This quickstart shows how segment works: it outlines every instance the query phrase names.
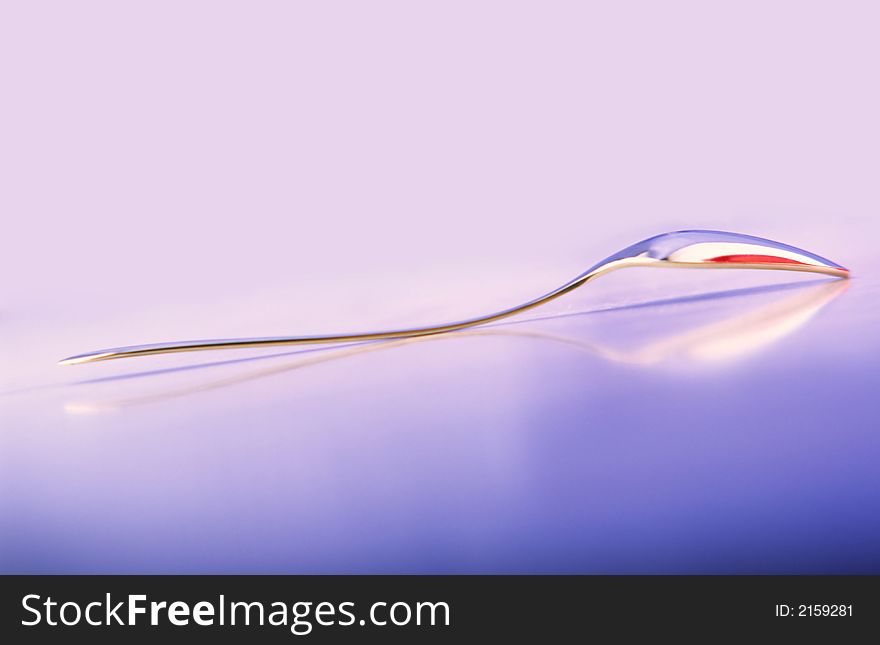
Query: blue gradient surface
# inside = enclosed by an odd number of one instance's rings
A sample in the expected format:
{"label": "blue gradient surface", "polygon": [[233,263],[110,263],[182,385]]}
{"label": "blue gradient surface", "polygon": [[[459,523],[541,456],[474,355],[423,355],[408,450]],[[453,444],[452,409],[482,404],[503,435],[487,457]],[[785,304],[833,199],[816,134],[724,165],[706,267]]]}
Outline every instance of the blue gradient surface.
{"label": "blue gradient surface", "polygon": [[420,340],[250,356],[168,366],[130,362],[111,376],[84,379],[61,386],[3,395],[6,412],[16,420],[16,431],[4,434],[2,569],[6,572],[505,572],[669,573],[876,572],[880,569],[880,476],[876,467],[880,446],[874,412],[880,347],[870,306],[877,287],[857,278],[850,283],[824,279],[692,294],[498,324],[483,331]]}

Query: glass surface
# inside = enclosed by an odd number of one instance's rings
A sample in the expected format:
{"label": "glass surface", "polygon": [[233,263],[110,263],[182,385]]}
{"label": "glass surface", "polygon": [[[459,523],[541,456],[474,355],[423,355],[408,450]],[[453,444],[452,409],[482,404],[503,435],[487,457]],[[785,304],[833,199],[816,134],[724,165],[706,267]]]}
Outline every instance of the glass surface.
{"label": "glass surface", "polygon": [[10,571],[607,572],[874,571],[875,546],[880,535],[876,425],[871,422],[879,354],[874,280],[813,279],[730,290],[717,289],[592,309],[431,338],[243,357],[237,354],[168,365],[166,356],[89,371],[47,367],[44,380],[2,395],[4,434],[2,568]]}

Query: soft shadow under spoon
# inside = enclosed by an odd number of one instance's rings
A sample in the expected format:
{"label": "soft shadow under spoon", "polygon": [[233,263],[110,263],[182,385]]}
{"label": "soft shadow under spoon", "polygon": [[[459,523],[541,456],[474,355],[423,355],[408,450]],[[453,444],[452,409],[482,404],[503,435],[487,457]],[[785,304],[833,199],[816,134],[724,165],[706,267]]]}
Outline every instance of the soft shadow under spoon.
{"label": "soft shadow under spoon", "polygon": [[798,248],[754,236],[719,231],[691,230],[662,234],[644,240],[606,258],[585,272],[551,292],[522,304],[497,312],[460,321],[422,327],[374,332],[323,335],[186,341],[120,347],[95,351],[63,359],[59,364],[68,365],[130,357],[192,351],[361,341],[404,338],[431,335],[463,329],[499,320],[534,308],[574,290],[596,277],[617,269],[629,267],[734,268],[800,271],[817,273],[843,278],[849,278],[849,270],[822,257]]}

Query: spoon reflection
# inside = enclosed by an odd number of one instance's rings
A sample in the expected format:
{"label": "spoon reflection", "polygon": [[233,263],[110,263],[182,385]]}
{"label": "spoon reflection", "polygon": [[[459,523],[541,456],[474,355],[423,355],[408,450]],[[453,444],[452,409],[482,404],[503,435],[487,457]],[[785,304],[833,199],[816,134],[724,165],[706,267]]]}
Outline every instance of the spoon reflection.
{"label": "spoon reflection", "polygon": [[521,325],[536,325],[556,319],[573,317],[585,314],[572,314],[535,320],[502,323],[482,328],[435,336],[366,343],[302,355],[299,351],[295,359],[273,367],[256,370],[243,374],[167,391],[101,403],[79,402],[65,404],[65,411],[74,414],[100,412],[129,406],[163,401],[230,386],[360,354],[395,348],[417,342],[475,337],[515,337],[548,341],[564,344],[609,361],[642,366],[653,366],[669,360],[687,360],[701,362],[714,362],[741,358],[775,343],[807,323],[814,315],[848,288],[848,282],[832,282],[798,288],[795,294],[744,313],[735,315],[685,331],[679,331],[631,350],[621,350],[563,335],[532,329],[516,329]]}

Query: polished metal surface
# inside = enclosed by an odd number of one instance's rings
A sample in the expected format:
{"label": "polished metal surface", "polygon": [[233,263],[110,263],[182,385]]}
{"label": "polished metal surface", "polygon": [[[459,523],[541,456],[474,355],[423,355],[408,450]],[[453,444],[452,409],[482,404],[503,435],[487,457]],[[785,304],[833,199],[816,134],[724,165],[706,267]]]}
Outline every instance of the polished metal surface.
{"label": "polished metal surface", "polygon": [[99,350],[66,358],[58,364],[69,365],[131,357],[194,351],[293,345],[343,343],[376,340],[412,338],[455,331],[501,320],[537,307],[579,288],[596,277],[618,269],[630,267],[726,268],[780,270],[810,272],[842,278],[849,278],[849,270],[823,257],[793,246],[749,235],[712,230],[686,230],[658,235],[638,242],[606,258],[585,272],[560,287],[528,302],[497,312],[460,321],[413,328],[360,333],[186,341],[138,345]]}

